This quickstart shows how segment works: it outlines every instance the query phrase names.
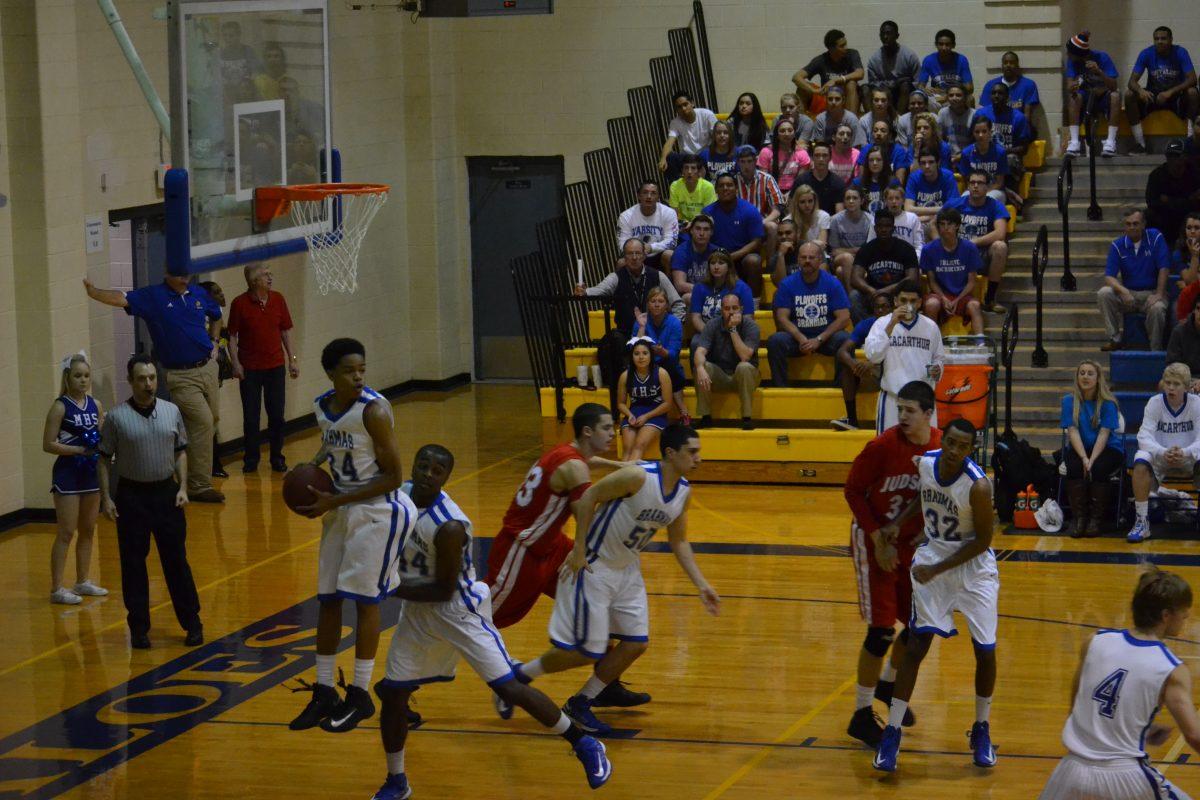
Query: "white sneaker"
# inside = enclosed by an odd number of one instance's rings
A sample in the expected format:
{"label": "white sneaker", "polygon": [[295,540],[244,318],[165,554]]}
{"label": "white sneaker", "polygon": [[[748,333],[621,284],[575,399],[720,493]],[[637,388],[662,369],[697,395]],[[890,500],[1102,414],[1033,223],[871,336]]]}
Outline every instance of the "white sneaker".
{"label": "white sneaker", "polygon": [[1151,537],[1151,530],[1147,518],[1143,517],[1136,517],[1134,526],[1127,535],[1127,541],[1131,543],[1139,543]]}
{"label": "white sneaker", "polygon": [[1103,146],[1101,154],[1102,157],[1109,158],[1113,157],[1117,155],[1117,151],[1115,142],[1110,142],[1106,141]]}
{"label": "white sneaker", "polygon": [[74,605],[82,603],[82,598],[74,592],[63,587],[60,587],[51,594],[51,603]]}
{"label": "white sneaker", "polygon": [[1081,142],[1078,139],[1069,143],[1065,151],[1065,155],[1070,156],[1077,156],[1081,154],[1082,150]]}
{"label": "white sneaker", "polygon": [[100,587],[88,580],[76,584],[73,589],[74,593],[81,596],[86,596],[101,597],[106,596],[110,593],[106,588]]}

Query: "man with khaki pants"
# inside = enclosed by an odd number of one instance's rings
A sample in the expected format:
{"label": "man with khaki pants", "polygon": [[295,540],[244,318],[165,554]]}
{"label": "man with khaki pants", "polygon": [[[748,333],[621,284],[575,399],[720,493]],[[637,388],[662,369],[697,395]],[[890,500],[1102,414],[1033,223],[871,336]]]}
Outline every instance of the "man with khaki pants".
{"label": "man with khaki pants", "polygon": [[187,495],[192,502],[224,502],[224,495],[212,486],[213,438],[218,418],[218,369],[215,357],[222,309],[201,286],[190,285],[188,276],[167,274],[162,284],[144,287],[128,292],[98,288],[85,278],[83,282],[89,297],[143,319],[149,329],[158,361],[163,365],[172,402],[179,408],[187,431]]}
{"label": "man with khaki pants", "polygon": [[752,316],[742,314],[741,300],[731,292],[722,298],[720,316],[711,319],[693,341],[693,360],[699,422],[696,427],[711,425],[711,392],[736,390],[739,394],[743,429],[753,429],[752,416],[753,395],[761,380],[757,364],[757,350],[761,336],[759,328]]}
{"label": "man with khaki pants", "polygon": [[1146,331],[1151,349],[1163,349],[1165,345],[1164,334],[1167,330],[1167,282],[1171,265],[1170,246],[1163,235],[1156,229],[1146,227],[1145,210],[1132,206],[1122,211],[1125,235],[1112,242],[1107,258],[1104,285],[1097,293],[1097,301],[1104,320],[1108,341],[1100,349],[1106,353],[1122,348],[1122,314],[1133,312],[1146,314]]}

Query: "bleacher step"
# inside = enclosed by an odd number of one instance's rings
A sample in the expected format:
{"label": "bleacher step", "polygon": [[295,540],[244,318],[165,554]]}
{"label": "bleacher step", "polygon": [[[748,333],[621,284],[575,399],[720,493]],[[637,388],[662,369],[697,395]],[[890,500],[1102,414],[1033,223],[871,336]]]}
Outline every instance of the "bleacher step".
{"label": "bleacher step", "polygon": [[[757,420],[789,420],[802,425],[825,425],[828,421],[846,415],[840,388],[785,388],[759,387],[754,394],[752,417]],[[566,413],[569,417],[578,406],[586,402],[608,403],[608,390],[596,391],[570,387],[563,390]],[[740,402],[736,393],[713,393],[713,418],[724,420],[737,420],[741,418]],[[877,392],[859,392],[856,401],[859,419],[865,424],[874,425]],[[540,393],[542,417],[556,417],[555,394],[553,388],[541,388]],[[684,401],[692,415],[696,415],[696,398],[694,386],[684,389]]]}

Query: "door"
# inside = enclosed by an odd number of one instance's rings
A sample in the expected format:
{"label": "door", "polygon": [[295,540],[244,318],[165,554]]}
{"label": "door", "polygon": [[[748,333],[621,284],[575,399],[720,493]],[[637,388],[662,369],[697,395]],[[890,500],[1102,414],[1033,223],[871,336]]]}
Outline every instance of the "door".
{"label": "door", "polygon": [[509,266],[511,259],[537,250],[537,224],[564,215],[563,189],[565,181],[561,156],[543,157],[468,157],[474,336],[474,374],[476,379],[532,379],[532,375]]}

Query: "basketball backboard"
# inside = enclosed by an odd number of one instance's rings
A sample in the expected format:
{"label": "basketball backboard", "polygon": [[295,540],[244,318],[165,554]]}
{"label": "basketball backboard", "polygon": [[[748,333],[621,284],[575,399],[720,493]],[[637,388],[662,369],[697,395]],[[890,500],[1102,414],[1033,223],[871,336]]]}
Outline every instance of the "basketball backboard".
{"label": "basketball backboard", "polygon": [[[330,77],[328,13],[326,0],[170,0],[169,50],[171,71],[172,169],[167,185],[168,267],[176,272],[199,272],[304,250],[303,230],[284,215],[260,227],[253,212],[253,191],[256,186],[323,182],[340,179],[331,150]],[[328,216],[315,224],[328,228]]]}

